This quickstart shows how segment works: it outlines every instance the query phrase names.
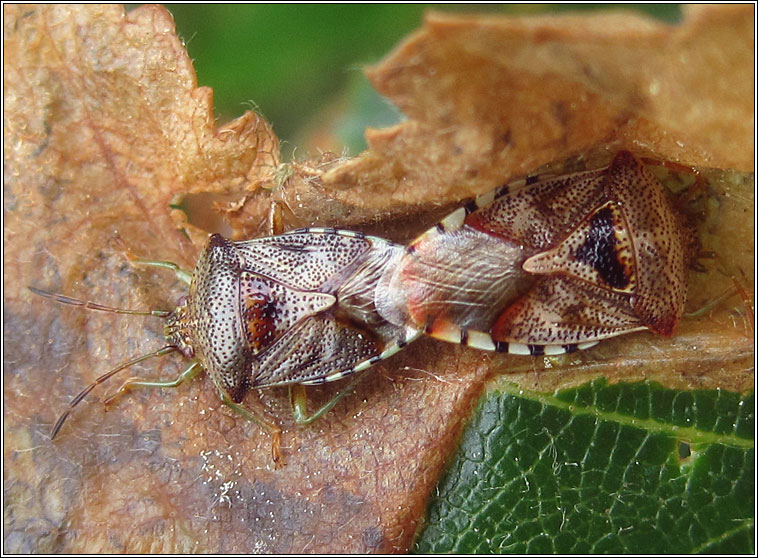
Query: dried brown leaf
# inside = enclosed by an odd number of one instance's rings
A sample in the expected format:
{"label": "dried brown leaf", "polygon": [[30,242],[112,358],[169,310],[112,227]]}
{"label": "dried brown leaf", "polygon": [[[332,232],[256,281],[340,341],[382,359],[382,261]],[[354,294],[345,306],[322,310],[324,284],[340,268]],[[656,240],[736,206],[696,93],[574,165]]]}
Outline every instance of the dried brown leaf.
{"label": "dried brown leaf", "polygon": [[[435,14],[428,15],[425,27],[368,74],[377,89],[392,100],[410,119],[394,128],[369,133],[369,151],[323,179],[328,184],[354,180],[356,185],[390,190],[394,202],[414,203],[422,199],[455,199],[482,192],[511,177],[601,145],[655,152],[659,157],[693,165],[751,171],[753,167],[753,20],[750,7],[689,9],[689,17],[681,26],[671,27],[629,14],[612,14],[587,17],[503,18],[454,16]],[[360,195],[350,198],[358,204]]]}
{"label": "dried brown leaf", "polygon": [[[358,391],[310,428],[293,428],[284,390],[268,390],[262,400],[283,425],[286,467],[275,471],[269,459],[270,437],[223,407],[207,378],[176,389],[134,392],[105,413],[96,402],[82,404],[53,444],[48,429],[76,392],[108,366],[161,345],[160,325],[134,318],[84,312],[32,298],[27,283],[119,306],[168,308],[184,291],[169,274],[131,267],[125,255],[171,260],[191,268],[208,229],[243,237],[264,233],[272,200],[287,206],[286,225],[356,226],[398,239],[410,238],[435,217],[440,207],[553,161],[591,150],[601,159],[621,145],[690,164],[748,170],[753,164],[752,20],[746,7],[692,9],[682,26],[668,27],[628,15],[528,19],[428,17],[425,26],[370,73],[374,84],[410,117],[404,124],[369,134],[371,150],[352,160],[329,158],[280,166],[277,140],[265,122],[252,112],[216,130],[210,91],[200,87],[166,10],[143,6],[126,15],[116,6],[5,6],[4,225],[4,376],[5,550],[12,552],[387,552],[407,550],[433,485],[487,376],[510,368],[509,378],[544,389],[602,375],[653,378],[689,386],[744,388],[752,383],[752,333],[742,304],[733,298],[699,319],[683,320],[676,337],[667,341],[643,334],[609,342],[551,372],[545,362],[489,355],[425,340],[376,369]],[[698,226],[703,248],[717,252],[708,273],[693,274],[689,309],[695,310],[738,281],[748,289],[753,283],[753,230],[748,217],[754,206],[752,181],[738,182],[739,175],[714,173]],[[176,357],[136,369],[137,374],[171,379],[182,370]],[[308,391],[319,402],[340,386]]]}

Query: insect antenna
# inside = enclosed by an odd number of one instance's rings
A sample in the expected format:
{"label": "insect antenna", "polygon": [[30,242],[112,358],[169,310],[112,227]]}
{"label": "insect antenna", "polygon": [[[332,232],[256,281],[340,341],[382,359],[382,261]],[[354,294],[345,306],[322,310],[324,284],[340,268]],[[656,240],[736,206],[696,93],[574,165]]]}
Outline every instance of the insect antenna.
{"label": "insect antenna", "polygon": [[[60,417],[55,424],[49,436],[54,439],[75,406],[80,402],[98,385],[104,382],[119,372],[145,360],[156,357],[160,357],[178,350],[174,345],[167,345],[158,350],[132,359],[119,365],[115,368],[102,375],[80,392],[71,402],[68,408]],[[172,312],[157,310],[143,311],[110,307],[89,301],[86,301],[39,289],[29,286],[29,290],[39,296],[65,304],[82,307],[86,309],[121,314],[152,316],[163,318],[168,317]]]}
{"label": "insect antenna", "polygon": [[122,314],[140,315],[162,317],[167,317],[171,312],[159,310],[142,311],[127,309],[123,309],[106,306],[89,301],[85,301],[78,299],[28,286],[29,290],[39,296],[53,300],[60,303],[82,307],[87,309]]}
{"label": "insect antenna", "polygon": [[171,345],[167,345],[154,352],[139,356],[120,365],[99,377],[79,393],[71,402],[68,409],[61,415],[55,424],[50,435],[52,441],[55,437],[67,418],[77,404],[98,385],[109,379],[117,373],[138,363],[153,357],[160,357],[178,350],[177,348]]}

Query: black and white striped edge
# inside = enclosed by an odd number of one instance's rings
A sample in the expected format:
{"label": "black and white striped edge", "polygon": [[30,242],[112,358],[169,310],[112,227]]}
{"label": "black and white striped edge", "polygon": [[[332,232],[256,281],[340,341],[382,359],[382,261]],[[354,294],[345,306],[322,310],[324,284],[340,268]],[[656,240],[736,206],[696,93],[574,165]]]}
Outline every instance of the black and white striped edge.
{"label": "black and white striped edge", "polygon": [[422,332],[410,327],[406,327],[403,338],[395,342],[388,344],[381,353],[358,363],[354,366],[348,369],[342,370],[323,377],[301,382],[300,383],[304,385],[317,385],[338,380],[350,375],[367,369],[379,362],[392,356],[404,348],[410,343],[418,338]]}
{"label": "black and white striped edge", "polygon": [[447,323],[444,329],[436,328],[430,333],[434,338],[449,342],[463,345],[478,349],[519,355],[544,356],[550,356],[574,352],[580,350],[584,350],[597,345],[600,341],[595,341],[573,344],[551,344],[547,345],[518,343],[501,341],[495,341],[489,333],[460,327],[452,323]]}

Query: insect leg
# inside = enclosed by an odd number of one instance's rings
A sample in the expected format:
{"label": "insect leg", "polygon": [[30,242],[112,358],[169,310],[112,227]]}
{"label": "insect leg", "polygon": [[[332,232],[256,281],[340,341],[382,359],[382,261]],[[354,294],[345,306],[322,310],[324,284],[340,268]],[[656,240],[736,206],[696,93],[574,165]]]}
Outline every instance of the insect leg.
{"label": "insect leg", "polygon": [[319,409],[310,415],[308,415],[307,408],[307,396],[305,391],[305,387],[301,384],[290,385],[290,398],[294,420],[298,425],[307,425],[318,419],[329,411],[346,395],[352,392],[363,379],[366,374],[359,374],[348,385],[345,389],[341,390],[331,399]]}
{"label": "insect leg", "polygon": [[203,370],[199,362],[193,361],[178,377],[172,380],[147,380],[142,378],[134,377],[128,379],[124,383],[116,392],[109,396],[104,400],[104,404],[107,406],[113,403],[113,401],[127,392],[136,387],[146,387],[173,388],[178,386],[182,383],[195,377]]}
{"label": "insect leg", "polygon": [[139,259],[135,259],[131,262],[142,265],[167,268],[172,270],[176,274],[177,278],[189,286],[191,283],[192,277],[192,273],[181,269],[177,264],[166,261],[158,261]]}
{"label": "insect leg", "polygon": [[226,395],[221,393],[222,402],[246,419],[252,421],[266,430],[272,435],[272,459],[277,467],[284,464],[281,462],[280,445],[281,430],[277,425],[254,413],[242,405],[233,401]]}

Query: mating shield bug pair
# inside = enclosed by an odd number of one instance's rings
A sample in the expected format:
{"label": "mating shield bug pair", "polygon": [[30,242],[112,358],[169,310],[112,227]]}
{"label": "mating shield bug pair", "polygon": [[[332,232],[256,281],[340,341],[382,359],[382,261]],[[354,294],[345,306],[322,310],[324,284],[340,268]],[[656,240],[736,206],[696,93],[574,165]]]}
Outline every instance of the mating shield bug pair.
{"label": "mating shield bug pair", "polygon": [[[135,362],[177,351],[192,361],[179,378],[168,381],[128,380],[117,394],[139,386],[173,387],[205,369],[227,405],[272,431],[274,459],[278,459],[279,427],[240,405],[250,388],[317,384],[336,380],[365,369],[397,352],[421,334],[482,349],[530,355],[551,355],[587,348],[603,339],[643,329],[670,336],[684,309],[689,258],[690,234],[671,207],[661,185],[634,154],[622,150],[608,167],[561,176],[531,177],[471,200],[407,246],[355,232],[331,229],[300,229],[286,234],[236,243],[213,234],[191,275],[166,262],[142,262],[172,268],[189,286],[189,294],[173,312],[148,312],[165,318],[166,347],[120,366],[97,379],[74,399],[51,432],[55,436],[73,407],[97,385]],[[301,398],[293,405],[297,422],[306,423],[328,411],[347,390],[309,417]],[[99,310],[138,313],[113,309],[32,289],[43,296]]]}

